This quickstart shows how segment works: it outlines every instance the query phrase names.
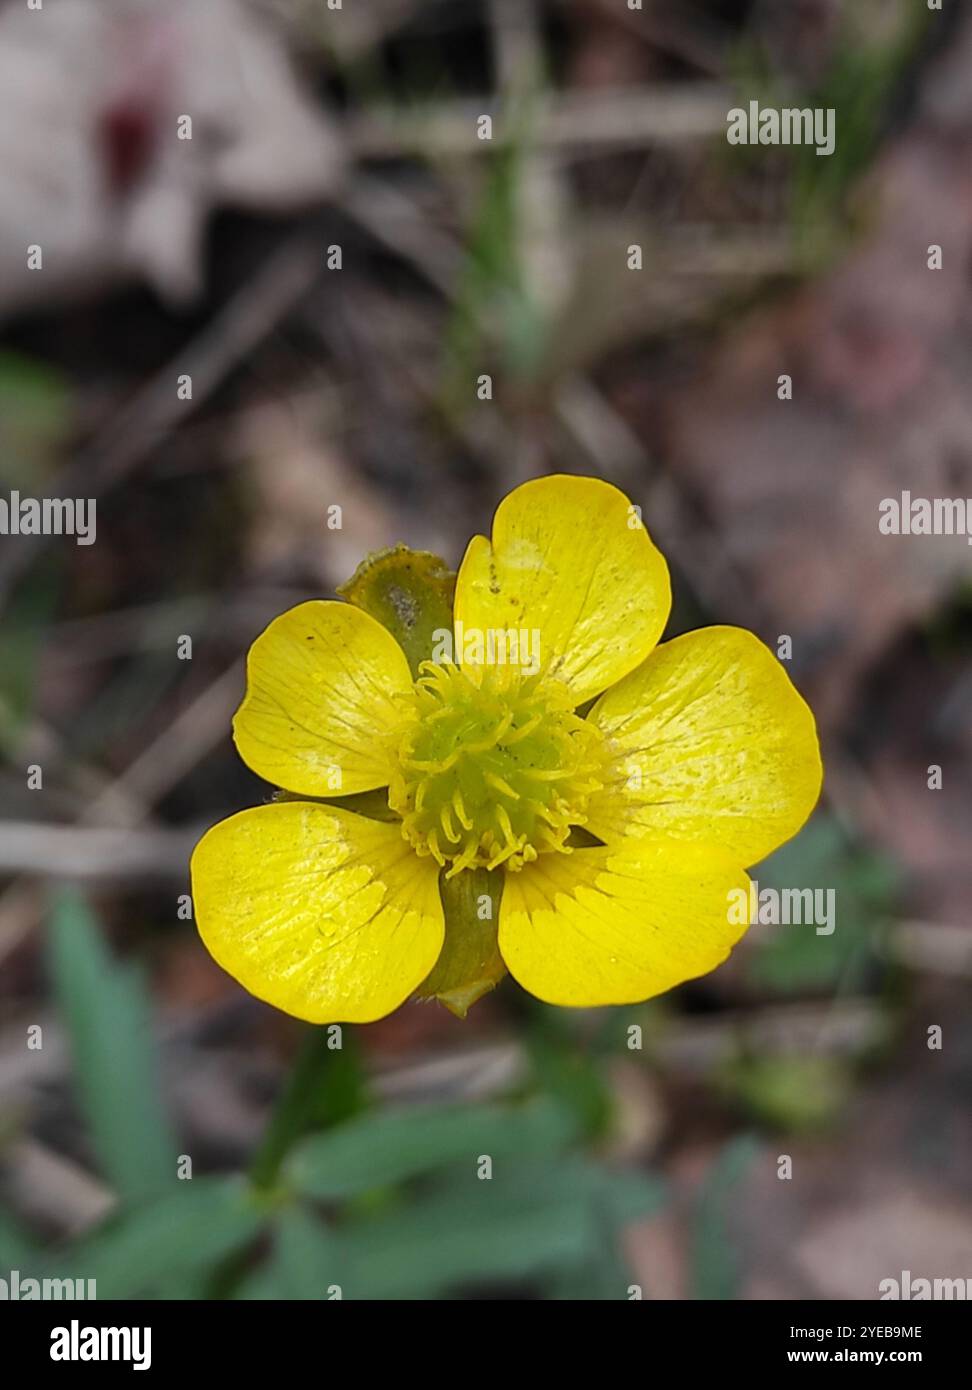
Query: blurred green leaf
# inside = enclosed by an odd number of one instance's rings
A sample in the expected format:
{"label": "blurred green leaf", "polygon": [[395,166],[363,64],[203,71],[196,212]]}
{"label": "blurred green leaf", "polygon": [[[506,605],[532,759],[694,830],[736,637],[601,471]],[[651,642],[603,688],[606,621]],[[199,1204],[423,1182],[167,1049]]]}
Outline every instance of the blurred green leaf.
{"label": "blurred green leaf", "polygon": [[667,1199],[667,1189],[661,1180],[643,1173],[624,1169],[616,1171],[608,1166],[590,1163],[588,1170],[591,1193],[612,1224],[622,1225],[637,1221],[653,1214],[662,1207]]}
{"label": "blurred green leaf", "polygon": [[3,483],[6,488],[36,490],[52,467],[58,450],[65,439],[71,424],[72,398],[68,385],[60,374],[46,365],[16,353],[0,351],[0,458],[3,462]]}
{"label": "blurred green leaf", "polygon": [[[250,1301],[276,1301],[285,1299],[288,1295],[284,1292],[286,1285],[280,1266],[271,1259],[251,1271],[236,1284],[231,1295],[235,1300]],[[227,1296],[224,1292],[217,1297]]]}
{"label": "blurred green leaf", "polygon": [[466,258],[458,284],[452,316],[446,332],[444,404],[460,415],[468,407],[470,386],[491,356],[498,356],[507,378],[523,383],[538,375],[550,340],[550,318],[536,292],[536,277],[530,274],[525,253],[525,229],[530,216],[522,198],[542,87],[538,85],[519,93],[503,116],[509,134],[499,141],[487,165],[475,210],[466,234]]}
{"label": "blurred green leaf", "polygon": [[343,1296],[343,1284],[347,1271],[346,1257],[340,1239],[320,1218],[317,1213],[307,1207],[291,1207],[281,1212],[273,1224],[273,1247],[268,1261],[244,1281],[236,1295],[245,1299],[282,1299],[327,1301],[331,1287],[339,1284]]}
{"label": "blurred green leaf", "polygon": [[726,1083],[733,1097],[742,1103],[756,1120],[788,1132],[810,1132],[822,1129],[832,1122],[849,1099],[851,1092],[851,1080],[846,1063],[840,1058],[824,1056],[761,1056],[742,1058],[734,1062],[728,1070]]}
{"label": "blurred green leaf", "polygon": [[[517,1159],[506,1166],[496,1165],[492,1179],[480,1181],[471,1167],[468,1177],[450,1182],[446,1187],[368,1223],[360,1223],[346,1233],[348,1264],[346,1296],[373,1298],[425,1298],[548,1276],[552,1278],[570,1270],[578,1271],[579,1287],[597,1256],[604,1233],[616,1238],[605,1211],[605,1191],[612,1178],[577,1158],[560,1158],[555,1162]],[[646,1190],[642,1210],[650,1209],[658,1198],[654,1190]],[[618,1297],[625,1297],[627,1279],[619,1267]]]}
{"label": "blurred green leaf", "polygon": [[29,1269],[36,1258],[36,1248],[26,1230],[8,1213],[0,1209],[0,1272],[16,1269],[23,1270]]}
{"label": "blurred green leaf", "polygon": [[692,1277],[694,1297],[701,1300],[731,1300],[737,1296],[738,1272],[729,1223],[733,1191],[759,1153],[759,1141],[752,1134],[740,1134],[726,1144],[710,1169],[698,1198],[692,1244]]}
{"label": "blurred green leaf", "polygon": [[[251,1181],[259,1189],[271,1189],[276,1185],[281,1166],[297,1141],[311,1130],[336,1123],[355,1113],[364,1103],[365,1085],[358,1049],[351,1034],[335,1028],[312,1025],[304,1027],[303,1042],[295,1064],[276,1102],[272,1114],[250,1166]],[[340,1034],[341,1047],[333,1047],[335,1030]]]}
{"label": "blurred green leaf", "polygon": [[483,1183],[475,1193],[442,1195],[411,1205],[369,1229],[357,1229],[349,1240],[351,1267],[348,1283],[351,1297],[418,1299],[439,1296],[464,1285],[481,1287],[491,1281],[515,1281],[585,1261],[594,1242],[590,1212],[578,1202],[555,1200],[536,1181],[520,1184],[521,1192],[513,1193]]}
{"label": "blurred green leaf", "polygon": [[834,819],[823,815],[814,818],[804,831],[751,873],[761,888],[834,889],[837,925],[830,935],[818,934],[813,924],[774,926],[770,938],[756,942],[746,958],[747,975],[752,982],[785,993],[855,984],[865,966],[876,936],[890,915],[899,874],[890,860],[854,845]]}
{"label": "blurred green leaf", "polygon": [[186,1279],[208,1269],[216,1261],[251,1240],[268,1219],[267,1212],[256,1203],[246,1182],[240,1177],[208,1177],[181,1181],[171,1176],[169,1193],[123,1216],[70,1249],[62,1258],[66,1274],[74,1272],[77,1278],[96,1279],[98,1299],[129,1298],[157,1291],[161,1283],[177,1278]]}
{"label": "blurred green leaf", "polygon": [[599,1059],[588,1051],[573,1030],[573,1018],[550,1006],[530,1004],[535,1021],[527,1040],[537,1080],[544,1090],[575,1116],[578,1127],[591,1138],[607,1134],[613,1113],[613,1100]]}
{"label": "blurred green leaf", "polygon": [[37,668],[43,645],[59,594],[60,561],[56,553],[34,572],[30,582],[20,586],[7,606],[0,631],[0,749],[11,749],[33,707]]}
{"label": "blurred green leaf", "polygon": [[315,1098],[311,1119],[315,1127],[326,1128],[343,1123],[366,1108],[368,1095],[368,1085],[360,1047],[355,1033],[345,1027],[343,1031],[341,1048],[331,1052],[329,1064]]}
{"label": "blurred green leaf", "polygon": [[[354,1199],[335,1215],[336,1228],[323,1227],[311,1214],[281,1216],[274,1255],[268,1265],[249,1276],[240,1292],[244,1298],[325,1297],[329,1285],[340,1284],[344,1298],[441,1297],[467,1286],[479,1290],[549,1274],[552,1282],[571,1276],[587,1296],[626,1297],[628,1279],[617,1241],[620,1227],[655,1210],[664,1198],[660,1183],[635,1173],[617,1172],[565,1152],[579,1136],[579,1125],[563,1104],[545,1098],[522,1105],[499,1107],[424,1107],[365,1115],[330,1133],[305,1140],[284,1170],[290,1185],[307,1197],[331,1201]],[[362,1205],[359,1195],[421,1177],[426,1183],[402,1201]],[[490,1158],[490,1177],[480,1177],[482,1158]]]}
{"label": "blurred green leaf", "polygon": [[820,82],[806,92],[807,107],[836,110],[838,135],[832,155],[821,159],[810,145],[790,146],[789,155],[793,165],[792,218],[799,246],[809,266],[820,265],[837,246],[847,195],[874,158],[887,125],[891,98],[909,62],[913,60],[930,17],[927,6],[898,6],[896,21],[879,27],[865,22],[855,25],[856,33],[845,23],[843,37],[833,45],[832,56]]}
{"label": "blurred green leaf", "polygon": [[[891,116],[896,90],[918,51],[931,17],[926,6],[883,6],[882,22],[876,24],[861,0],[841,15],[841,32],[830,46],[830,57],[820,70],[819,79],[799,92],[781,84],[780,69],[764,42],[754,41],[749,30],[730,55],[730,75],[742,106],[755,96],[763,107],[796,106],[836,111],[837,140],[830,156],[819,157],[814,144],[784,146],[773,155],[785,160],[790,170],[790,217],[796,252],[805,270],[815,271],[834,258],[862,218],[850,196],[877,153]],[[767,151],[762,146],[721,146],[721,159],[756,169],[765,164]]]}
{"label": "blurred green leaf", "polygon": [[129,967],[116,964],[107,952],[96,923],[79,893],[62,889],[55,898],[49,933],[49,956],[54,988],[69,1033],[79,1096],[102,1171],[124,1200],[137,1201],[169,1187],[176,1174],[176,1150],[161,1103],[148,999],[139,975]]}
{"label": "blurred green leaf", "polygon": [[276,1220],[274,1249],[267,1263],[249,1275],[237,1293],[245,1299],[327,1299],[330,1287],[339,1286],[343,1299],[434,1298],[539,1280],[538,1291],[572,1297],[626,1297],[629,1279],[619,1241],[620,1225],[656,1211],[664,1196],[661,1184],[640,1175],[614,1172],[576,1157],[557,1156],[555,1160],[510,1155],[495,1165],[491,1179],[479,1179],[472,1164],[464,1175],[451,1177],[402,1204],[377,1209],[368,1214],[345,1212],[336,1228],[328,1228],[310,1210],[290,1209]]}
{"label": "blurred green leaf", "polygon": [[568,1113],[560,1106],[542,1099],[520,1107],[418,1107],[406,1110],[369,1113],[328,1133],[306,1140],[293,1154],[285,1169],[290,1185],[303,1194],[320,1199],[334,1200],[464,1163],[473,1175],[479,1154],[489,1154],[493,1159],[563,1152],[577,1132]]}
{"label": "blurred green leaf", "polygon": [[608,1300],[627,1299],[632,1277],[625,1258],[620,1237],[624,1227],[654,1214],[664,1205],[667,1197],[666,1188],[661,1181],[638,1172],[616,1171],[592,1163],[586,1166],[589,1200],[593,1203],[596,1219],[592,1248],[582,1266],[559,1270],[550,1287],[549,1295],[560,1300]]}

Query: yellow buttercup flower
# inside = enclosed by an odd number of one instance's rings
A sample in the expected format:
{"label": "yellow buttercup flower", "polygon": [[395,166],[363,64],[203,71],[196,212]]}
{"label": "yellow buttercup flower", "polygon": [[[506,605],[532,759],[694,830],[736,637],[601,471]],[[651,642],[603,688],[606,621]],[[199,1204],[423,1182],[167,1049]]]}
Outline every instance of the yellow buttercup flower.
{"label": "yellow buttercup flower", "polygon": [[507,969],[524,988],[550,1004],[588,1006],[638,1002],[716,968],[745,930],[728,908],[749,885],[745,870],[798,831],[818,800],[822,771],[813,716],[772,653],[747,631],[724,626],[702,629],[658,645],[672,603],[667,567],[626,496],[605,481],[553,475],[517,487],[496,511],[491,538],[472,539],[455,582],[453,621],[420,664],[368,610],[343,601],[305,602],[273,621],[250,649],[246,696],[233,724],[237,749],[250,767],[288,797],[238,814],[208,830],[192,855],[193,897],[200,934],[215,960],[255,996],[309,1022],[373,1022],[418,992],[454,1000],[459,1013]]}

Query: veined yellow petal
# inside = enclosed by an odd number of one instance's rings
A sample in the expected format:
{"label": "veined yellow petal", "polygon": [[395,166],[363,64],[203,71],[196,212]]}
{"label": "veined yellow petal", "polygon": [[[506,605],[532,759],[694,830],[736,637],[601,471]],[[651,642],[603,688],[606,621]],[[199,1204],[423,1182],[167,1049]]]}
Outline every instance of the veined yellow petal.
{"label": "veined yellow petal", "polygon": [[247,664],[247,693],[233,721],[235,745],[248,766],[266,780],[289,791],[314,796],[335,796],[357,793],[389,784],[390,766],[386,735],[402,717],[392,697],[410,692],[412,684],[407,658],[393,637],[372,616],[344,602],[309,601],[286,612],[272,622],[251,646]]}
{"label": "veined yellow petal", "polygon": [[[670,612],[671,596],[667,566],[627,498],[614,486],[594,478],[554,475],[527,482],[504,498],[494,517],[491,541],[475,536],[467,549],[457,580],[455,611],[458,655],[473,648],[462,633],[527,633],[527,660],[533,633],[539,634],[539,667],[566,683],[577,706],[636,668],[657,642]],[[525,665],[521,645],[518,664]]]}
{"label": "veined yellow petal", "polygon": [[417,857],[403,838],[399,826],[376,822],[343,810],[309,802],[289,802],[244,811],[210,828],[196,847],[191,864],[194,911],[200,935],[215,960],[254,996],[308,1022],[369,1022],[386,1015],[403,1003],[430,972],[444,944],[444,923],[435,861]]}
{"label": "veined yellow petal", "polygon": [[719,626],[688,633],[658,647],[640,667],[601,697],[588,716],[618,749],[615,780],[590,800],[587,828],[609,844],[629,835],[667,835],[681,841],[718,843],[741,864],[753,865],[797,832],[814,809],[822,783],[822,766],[813,715],[776,658],[754,635],[741,629]]}
{"label": "veined yellow petal", "polygon": [[500,908],[499,947],[510,973],[529,992],[550,1004],[586,1007],[639,1002],[712,970],[724,960],[748,926],[748,877],[721,850],[708,846],[685,847],[665,840],[628,840],[615,847],[577,849],[568,857],[548,853],[507,876]]}

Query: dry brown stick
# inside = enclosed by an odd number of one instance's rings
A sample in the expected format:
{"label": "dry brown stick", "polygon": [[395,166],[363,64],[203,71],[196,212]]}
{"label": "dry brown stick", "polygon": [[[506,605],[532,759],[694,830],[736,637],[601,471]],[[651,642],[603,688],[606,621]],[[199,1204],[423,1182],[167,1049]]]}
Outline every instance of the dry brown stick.
{"label": "dry brown stick", "polygon": [[0,874],[27,874],[41,878],[56,877],[75,879],[121,879],[139,877],[185,878],[187,861],[196,835],[194,831],[162,829],[107,829],[28,822],[3,821],[0,825]]}
{"label": "dry brown stick", "polygon": [[[114,786],[115,779],[99,767],[71,755],[60,733],[45,721],[35,717],[17,739],[3,749],[8,761],[13,765],[35,763],[42,765],[46,773],[60,765],[66,765],[65,777],[76,803],[100,795]],[[133,812],[133,805],[119,792],[116,803],[117,813],[116,818],[122,821]],[[79,807],[75,814],[79,816],[83,811]]]}
{"label": "dry brown stick", "polygon": [[677,557],[701,600],[715,612],[752,609],[752,603],[745,583],[728,556],[714,544],[689,548],[684,539],[686,507],[676,479],[652,463],[640,439],[591,378],[578,374],[563,382],[554,399],[557,416],[566,430],[596,466],[634,498],[641,500],[645,524],[663,538],[668,549]]}
{"label": "dry brown stick", "polygon": [[497,87],[505,99],[529,89],[542,76],[543,46],[536,6],[531,0],[489,0],[488,15],[491,32]]}
{"label": "dry brown stick", "polygon": [[407,195],[377,179],[362,176],[355,179],[342,202],[343,209],[378,241],[399,256],[411,262],[428,282],[449,298],[454,296],[465,258],[462,246],[451,236],[436,229]]}
{"label": "dry brown stick", "polygon": [[62,1236],[76,1236],[99,1224],[116,1205],[116,1198],[106,1187],[72,1161],[32,1139],[26,1138],[13,1143],[5,1164],[7,1186],[15,1206],[27,1217],[55,1225]]}
{"label": "dry brown stick", "polygon": [[972,936],[967,927],[944,923],[907,920],[893,923],[888,932],[885,945],[886,953],[915,971],[949,977],[972,978]]}
{"label": "dry brown stick", "polygon": [[[730,92],[721,84],[706,82],[697,84],[608,89],[538,100],[530,143],[566,154],[699,141],[726,132],[726,114],[733,104]],[[398,110],[379,110],[349,119],[344,130],[348,144],[356,159],[486,154],[518,131],[505,129],[502,98],[489,93],[478,99],[436,104],[435,110],[424,116]],[[481,139],[476,125],[480,114],[493,117],[492,141]]]}
{"label": "dry brown stick", "polygon": [[254,630],[263,625],[274,615],[305,600],[309,596],[306,590],[281,585],[251,588],[222,607],[216,594],[204,593],[65,620],[55,624],[51,632],[51,644],[57,651],[56,662],[78,662],[111,658],[137,651],[155,650],[173,641],[173,634],[186,632],[195,624],[208,622],[217,609],[220,635],[240,633],[252,637]]}
{"label": "dry brown stick", "polygon": [[670,5],[670,0],[663,0],[664,9],[654,0],[648,0],[647,7],[635,12],[615,0],[592,0],[604,13],[606,18],[624,27],[633,36],[641,39],[713,76],[721,75],[725,69],[730,43],[729,30],[717,25],[710,16],[680,0],[676,8]]}
{"label": "dry brown stick", "polygon": [[[237,660],[193,701],[139,757],[87,807],[77,824],[86,827],[118,816],[119,795],[132,807],[125,820],[127,826],[142,825],[150,818],[152,806],[203,756],[226,734],[232,711],[239,699],[243,686],[242,660]],[[0,961],[14,949],[38,921],[40,904],[36,886],[28,880],[18,878],[0,898]]]}
{"label": "dry brown stick", "polygon": [[231,714],[242,696],[244,679],[242,659],[238,659],[185,708],[155,741],[126,768],[125,772],[99,797],[93,801],[81,820],[82,825],[95,823],[110,810],[111,800],[119,791],[143,804],[143,820],[152,806],[228,732]]}

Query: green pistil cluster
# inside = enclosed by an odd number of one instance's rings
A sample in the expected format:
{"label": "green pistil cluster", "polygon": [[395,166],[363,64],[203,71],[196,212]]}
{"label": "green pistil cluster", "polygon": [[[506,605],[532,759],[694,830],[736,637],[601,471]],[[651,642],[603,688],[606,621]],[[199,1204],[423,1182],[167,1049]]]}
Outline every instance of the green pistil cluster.
{"label": "green pistil cluster", "polygon": [[509,668],[485,667],[480,684],[454,665],[425,662],[415,686],[415,708],[400,739],[397,770],[389,789],[389,804],[403,819],[403,834],[420,855],[431,854],[450,876],[474,867],[519,869],[546,851],[571,852],[567,842],[571,827],[585,823],[588,797],[601,787],[605,757],[600,732],[572,712],[566,692],[552,680],[541,685],[541,676],[523,676]]}

